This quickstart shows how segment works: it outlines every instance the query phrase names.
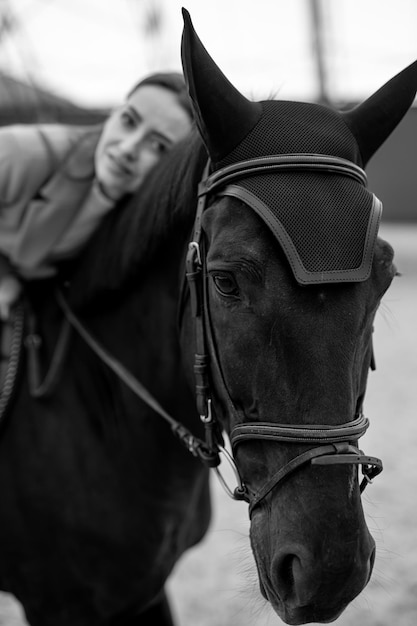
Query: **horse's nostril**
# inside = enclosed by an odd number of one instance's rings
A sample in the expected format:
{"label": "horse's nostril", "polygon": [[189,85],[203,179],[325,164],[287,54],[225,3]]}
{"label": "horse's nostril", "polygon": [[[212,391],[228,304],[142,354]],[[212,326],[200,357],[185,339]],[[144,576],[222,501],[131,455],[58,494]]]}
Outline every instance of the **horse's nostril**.
{"label": "horse's nostril", "polygon": [[[317,550],[315,557],[299,545],[293,545],[290,550],[277,554],[272,564],[272,585],[281,602],[285,603],[288,608],[300,609],[302,607],[314,606],[319,610],[317,599],[319,595],[319,589],[329,596],[326,611],[330,611],[330,606],[336,606],[338,601],[348,602],[366,585],[370,578],[375,559],[375,546],[369,546],[369,550],[359,550],[350,554],[339,554],[339,558],[333,555],[332,559],[319,558]],[[363,557],[358,556],[363,552]]]}
{"label": "horse's nostril", "polygon": [[289,600],[295,594],[295,573],[296,571],[300,572],[301,568],[301,564],[298,557],[294,554],[288,554],[283,556],[277,564],[275,573],[281,599],[285,601]]}

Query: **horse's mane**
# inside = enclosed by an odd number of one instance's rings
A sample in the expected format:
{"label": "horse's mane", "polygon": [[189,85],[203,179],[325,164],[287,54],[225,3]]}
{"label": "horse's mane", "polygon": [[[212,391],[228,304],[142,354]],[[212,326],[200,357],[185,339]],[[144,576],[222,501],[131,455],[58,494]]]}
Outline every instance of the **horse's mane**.
{"label": "horse's mane", "polygon": [[194,218],[197,187],[207,155],[196,130],[190,135],[171,150],[150,173],[138,193],[125,199],[108,214],[75,263],[75,270],[71,271],[71,288],[69,293],[72,304],[77,307],[89,305],[112,292],[128,289],[130,282],[151,264],[164,245],[172,238],[182,241],[190,232]]}

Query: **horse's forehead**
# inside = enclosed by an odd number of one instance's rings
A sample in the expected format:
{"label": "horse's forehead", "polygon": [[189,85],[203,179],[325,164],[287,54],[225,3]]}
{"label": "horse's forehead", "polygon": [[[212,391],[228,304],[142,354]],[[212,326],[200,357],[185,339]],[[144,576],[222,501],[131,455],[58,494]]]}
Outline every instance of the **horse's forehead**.
{"label": "horse's forehead", "polygon": [[225,196],[220,196],[203,212],[202,224],[205,231],[220,238],[224,236],[230,238],[231,236],[238,239],[251,240],[255,240],[259,241],[261,234],[265,232],[265,226],[252,210],[241,201]]}
{"label": "horse's forehead", "polygon": [[220,260],[229,261],[242,256],[251,257],[254,261],[266,265],[268,261],[274,254],[271,244],[276,244],[262,222],[251,209],[238,200],[231,198],[222,197],[215,200],[214,204],[204,211],[202,222],[202,227],[209,239],[208,261]]}

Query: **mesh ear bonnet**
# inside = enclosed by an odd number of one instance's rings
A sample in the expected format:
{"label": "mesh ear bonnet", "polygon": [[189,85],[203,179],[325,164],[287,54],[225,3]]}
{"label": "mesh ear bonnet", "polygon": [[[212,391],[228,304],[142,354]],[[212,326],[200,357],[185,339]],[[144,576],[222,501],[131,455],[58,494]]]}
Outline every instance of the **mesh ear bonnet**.
{"label": "mesh ear bonnet", "polygon": [[[307,284],[366,280],[370,273],[382,206],[364,184],[350,176],[333,171],[300,168],[270,173],[243,175],[220,192],[241,199],[260,215],[282,246],[296,278],[300,284]],[[213,165],[215,171],[238,162],[270,155],[315,155],[326,155],[343,159],[360,166],[361,159],[356,141],[340,114],[323,106],[305,103],[278,101],[262,102],[263,114],[256,125],[238,146],[225,158]]]}

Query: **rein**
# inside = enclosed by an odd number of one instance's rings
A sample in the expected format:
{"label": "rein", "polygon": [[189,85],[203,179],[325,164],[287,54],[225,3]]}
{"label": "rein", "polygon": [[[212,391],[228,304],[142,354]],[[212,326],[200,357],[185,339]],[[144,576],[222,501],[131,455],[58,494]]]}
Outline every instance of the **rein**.
{"label": "rein", "polygon": [[172,417],[160,404],[155,398],[133,374],[118,360],[109,353],[91,334],[71,309],[61,291],[57,291],[57,299],[59,304],[65,315],[66,319],[98,357],[129,387],[134,394],[149,406],[167,422],[176,436],[194,456],[199,457],[208,467],[216,467],[220,464],[219,454],[220,450],[213,449],[205,442],[194,435],[179,422]]}

